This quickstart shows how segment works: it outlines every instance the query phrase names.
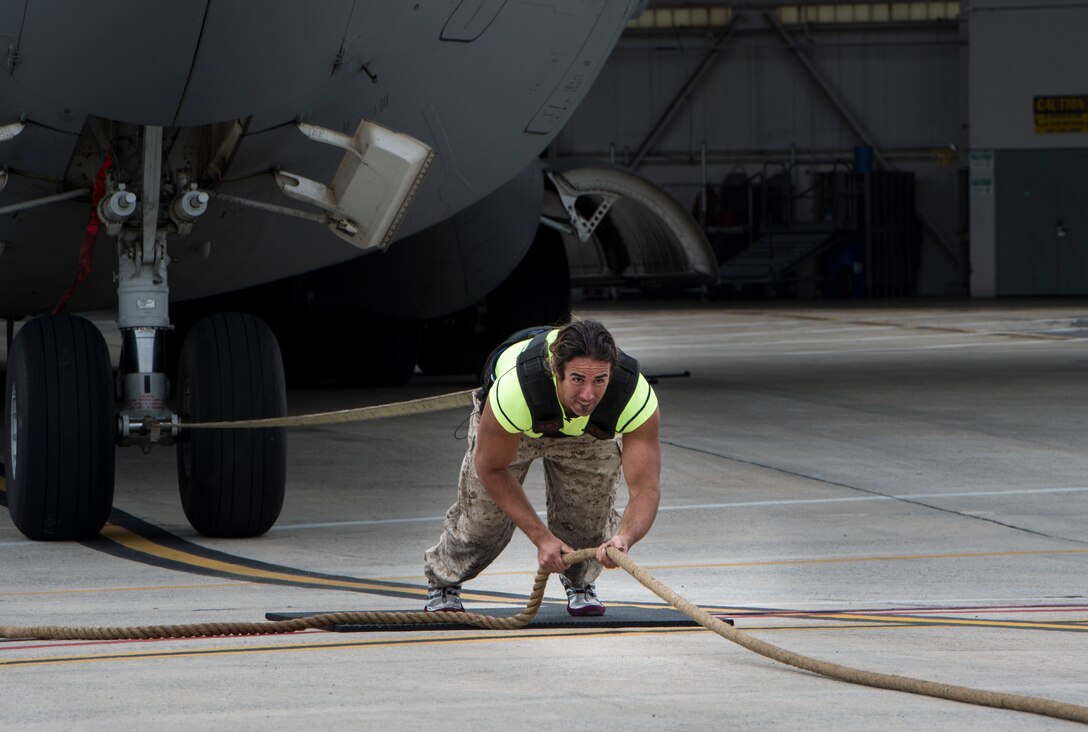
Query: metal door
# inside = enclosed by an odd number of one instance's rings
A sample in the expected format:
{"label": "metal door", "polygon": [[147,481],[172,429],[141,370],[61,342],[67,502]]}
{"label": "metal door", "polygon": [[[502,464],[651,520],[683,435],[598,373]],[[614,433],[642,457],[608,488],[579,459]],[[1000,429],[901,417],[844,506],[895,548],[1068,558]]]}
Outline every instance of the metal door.
{"label": "metal door", "polygon": [[1088,150],[1044,150],[1040,151],[1000,151],[995,155],[996,255],[997,295],[1088,295],[1088,177],[1084,173],[1088,168]]}

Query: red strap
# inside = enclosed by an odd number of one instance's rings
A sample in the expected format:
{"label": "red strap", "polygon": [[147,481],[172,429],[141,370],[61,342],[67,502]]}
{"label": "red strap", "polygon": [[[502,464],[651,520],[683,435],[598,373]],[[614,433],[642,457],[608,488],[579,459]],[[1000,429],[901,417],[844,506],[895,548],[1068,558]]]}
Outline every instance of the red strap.
{"label": "red strap", "polygon": [[93,262],[93,255],[95,244],[100,228],[100,221],[97,210],[99,204],[105,193],[105,182],[106,174],[112,166],[112,153],[107,153],[97,173],[92,192],[91,212],[87,223],[79,255],[79,265],[75,279],[53,310],[54,315],[61,314],[82,282],[91,273]]}

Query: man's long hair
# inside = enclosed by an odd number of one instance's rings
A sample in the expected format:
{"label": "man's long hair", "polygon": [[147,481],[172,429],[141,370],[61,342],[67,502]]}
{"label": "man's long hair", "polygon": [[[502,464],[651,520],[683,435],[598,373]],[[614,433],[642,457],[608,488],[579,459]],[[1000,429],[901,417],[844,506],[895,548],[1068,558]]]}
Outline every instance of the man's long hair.
{"label": "man's long hair", "polygon": [[565,365],[574,358],[586,358],[597,361],[607,362],[613,370],[618,364],[620,353],[611,334],[598,320],[573,320],[561,328],[551,348],[549,363],[550,368],[562,381],[565,377]]}

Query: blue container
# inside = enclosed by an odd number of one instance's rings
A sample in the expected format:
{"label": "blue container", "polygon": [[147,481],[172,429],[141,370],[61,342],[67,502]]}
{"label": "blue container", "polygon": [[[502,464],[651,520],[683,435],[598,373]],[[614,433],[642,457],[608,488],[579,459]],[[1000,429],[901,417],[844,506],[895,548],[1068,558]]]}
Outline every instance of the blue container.
{"label": "blue container", "polygon": [[855,171],[861,173],[867,173],[872,172],[873,154],[873,147],[866,145],[859,145],[854,147],[854,163]]}

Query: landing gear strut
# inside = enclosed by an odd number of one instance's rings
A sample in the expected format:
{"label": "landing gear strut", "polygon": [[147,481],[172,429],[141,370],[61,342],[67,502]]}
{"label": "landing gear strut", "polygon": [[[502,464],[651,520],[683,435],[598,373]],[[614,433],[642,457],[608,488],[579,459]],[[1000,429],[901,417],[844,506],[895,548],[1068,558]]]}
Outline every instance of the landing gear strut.
{"label": "landing gear strut", "polygon": [[[147,451],[152,444],[177,445],[179,487],[184,510],[192,526],[204,535],[223,537],[251,537],[265,533],[278,517],[284,498],[286,465],[286,436],[284,428],[248,431],[212,430],[180,435],[178,416],[168,406],[169,383],[165,374],[165,336],[169,328],[166,231],[158,226],[160,172],[156,168],[162,149],[162,129],[145,127],[142,247],[121,236],[118,324],[123,336],[122,375],[123,406],[118,421],[119,444],[137,444]],[[267,325],[252,316],[233,313],[212,316],[195,324],[183,344],[177,384],[178,412],[196,421],[237,420],[282,416],[287,412],[281,353]],[[180,179],[168,213],[175,227],[182,231],[206,210],[207,196]],[[150,425],[173,424],[168,431]]]}
{"label": "landing gear strut", "polygon": [[[170,261],[167,252],[166,231],[159,228],[159,206],[161,185],[162,127],[146,126],[144,132],[142,195],[142,215],[139,227],[121,229],[118,221],[110,232],[118,232],[118,326],[122,335],[122,350],[119,379],[119,388],[122,404],[117,424],[118,445],[138,444],[146,452],[155,444],[171,444],[177,435],[176,419],[168,407],[169,385],[165,372],[165,337],[169,328],[167,270]],[[174,422],[174,428],[164,433],[156,427],[145,426],[143,417],[151,417],[155,424]]]}

